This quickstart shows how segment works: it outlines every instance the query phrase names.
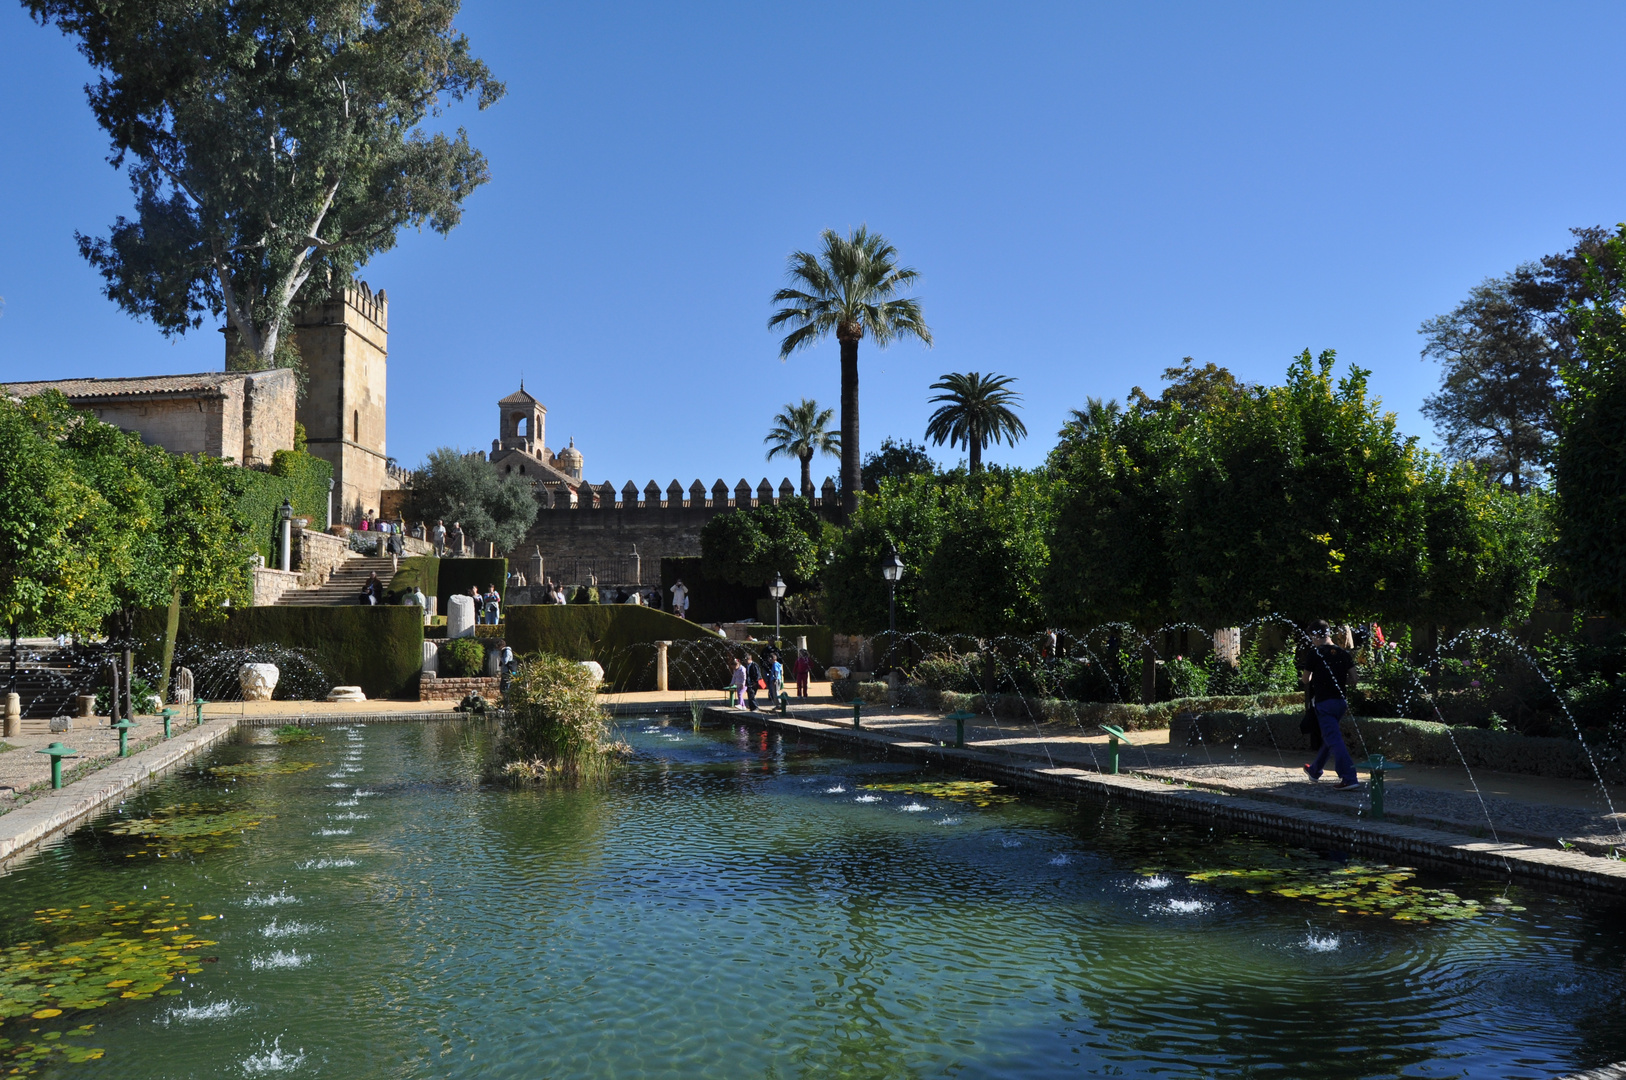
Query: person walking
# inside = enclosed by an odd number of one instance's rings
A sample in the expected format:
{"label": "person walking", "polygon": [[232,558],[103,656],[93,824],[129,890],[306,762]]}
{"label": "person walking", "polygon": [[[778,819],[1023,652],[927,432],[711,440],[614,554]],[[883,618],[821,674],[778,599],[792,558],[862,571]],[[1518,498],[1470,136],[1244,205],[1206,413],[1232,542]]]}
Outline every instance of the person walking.
{"label": "person walking", "polygon": [[806,700],[809,695],[809,679],[812,668],[812,662],[808,651],[804,648],[798,650],[793,666],[793,671],[796,682],[798,700]]}
{"label": "person walking", "polygon": [[770,651],[767,656],[768,662],[768,677],[770,696],[776,705],[784,692],[784,671],[777,651]]}
{"label": "person walking", "polygon": [[746,669],[738,656],[733,656],[730,681],[734,694],[734,703],[736,708],[744,709],[746,699],[745,695],[747,674]]}
{"label": "person walking", "polygon": [[746,708],[751,711],[760,711],[756,702],[756,696],[759,690],[766,688],[766,681],[764,669],[755,656],[748,654],[750,658],[745,671],[746,685]]}
{"label": "person walking", "polygon": [[444,556],[447,544],[447,531],[443,521],[437,520],[431,532],[431,539],[436,557]]}
{"label": "person walking", "polygon": [[376,572],[372,572],[363,587],[361,595],[361,603],[370,606],[375,606],[383,602],[384,594],[384,587]]}
{"label": "person walking", "polygon": [[1355,765],[1341,734],[1340,721],[1348,711],[1346,694],[1356,683],[1354,658],[1348,651],[1332,643],[1331,628],[1325,620],[1316,620],[1309,627],[1310,645],[1297,653],[1296,662],[1301,681],[1309,690],[1320,729],[1322,747],[1314,761],[1301,767],[1313,782],[1319,780],[1330,757],[1339,779],[1334,791],[1357,791],[1362,788]]}
{"label": "person walking", "polygon": [[672,597],[672,613],[680,618],[685,618],[689,605],[689,590],[679,578],[670,589]]}
{"label": "person walking", "polygon": [[512,674],[516,667],[516,662],[514,652],[504,639],[499,639],[496,643],[499,651],[499,666],[501,679],[500,688],[502,693],[506,695],[508,691]]}
{"label": "person walking", "polygon": [[488,585],[488,589],[483,598],[486,621],[489,625],[497,625],[500,620],[500,611],[501,597],[493,585]]}

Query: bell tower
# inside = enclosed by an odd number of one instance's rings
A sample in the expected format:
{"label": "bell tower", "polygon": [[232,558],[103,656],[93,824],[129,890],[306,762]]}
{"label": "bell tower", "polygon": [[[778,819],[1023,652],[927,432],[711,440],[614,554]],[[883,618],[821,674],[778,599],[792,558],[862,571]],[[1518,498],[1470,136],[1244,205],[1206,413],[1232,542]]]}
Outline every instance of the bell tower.
{"label": "bell tower", "polygon": [[382,289],[375,295],[365,282],[355,282],[324,300],[306,305],[295,317],[295,336],[307,378],[306,393],[297,406],[296,419],[305,426],[310,453],[333,464],[336,521],[347,522],[368,511],[378,512],[386,475],[387,296]]}
{"label": "bell tower", "polygon": [[499,400],[500,421],[498,446],[499,450],[517,450],[536,456],[545,456],[545,434],[546,408],[526,391],[521,380],[520,390]]}

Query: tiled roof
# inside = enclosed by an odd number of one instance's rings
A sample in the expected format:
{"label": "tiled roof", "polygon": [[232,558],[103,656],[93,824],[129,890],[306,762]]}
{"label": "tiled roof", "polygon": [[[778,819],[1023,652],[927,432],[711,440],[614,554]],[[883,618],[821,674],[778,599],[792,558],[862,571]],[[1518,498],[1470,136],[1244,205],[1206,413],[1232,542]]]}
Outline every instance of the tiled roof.
{"label": "tiled roof", "polygon": [[519,390],[499,400],[499,405],[520,404],[541,404],[541,402],[522,388]]}
{"label": "tiled roof", "polygon": [[228,382],[245,378],[243,372],[206,372],[195,374],[103,379],[88,378],[30,382],[17,382],[0,385],[0,391],[10,396],[25,397],[55,389],[71,399],[76,399],[180,393],[213,390]]}

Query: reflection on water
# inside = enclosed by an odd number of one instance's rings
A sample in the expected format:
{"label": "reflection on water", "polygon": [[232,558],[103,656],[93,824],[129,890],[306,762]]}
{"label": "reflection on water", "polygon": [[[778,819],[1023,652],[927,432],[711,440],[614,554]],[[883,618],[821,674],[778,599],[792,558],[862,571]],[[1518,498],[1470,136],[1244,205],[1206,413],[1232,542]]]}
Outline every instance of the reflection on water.
{"label": "reflection on water", "polygon": [[[1108,804],[982,798],[970,787],[896,763],[858,762],[748,728],[695,732],[684,722],[636,721],[621,732],[640,751],[628,771],[596,790],[517,791],[478,782],[490,733],[484,722],[352,727],[322,746],[226,746],[0,880],[0,946],[62,957],[78,912],[195,911],[210,944],[153,969],[142,993],[40,1019],[0,1004],[0,1038],[37,1040],[68,1031],[84,1065],[58,1053],[22,1063],[38,1075],[146,1077],[1044,1077],[1049,1076],[1548,1077],[1626,1057],[1626,923],[1614,902],[1544,898],[1525,886],[1409,876],[1162,820]],[[118,821],[152,821],[194,803],[245,827],[204,848],[160,847]],[[185,949],[159,916],[116,928],[122,940],[152,929],[153,949]],[[1447,915],[1383,905],[1415,894]],[[337,786],[326,775],[348,756],[355,776]],[[1356,879],[1365,908],[1345,902]]]}

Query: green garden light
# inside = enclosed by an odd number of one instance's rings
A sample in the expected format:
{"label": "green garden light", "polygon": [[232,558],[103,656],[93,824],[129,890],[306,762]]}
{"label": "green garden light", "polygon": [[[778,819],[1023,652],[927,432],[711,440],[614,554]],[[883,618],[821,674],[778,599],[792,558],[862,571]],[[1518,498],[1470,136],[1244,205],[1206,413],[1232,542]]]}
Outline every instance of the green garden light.
{"label": "green garden light", "polygon": [[129,756],[128,743],[128,731],[138,725],[127,719],[122,719],[112,726],[119,734],[119,757],[123,758]]}
{"label": "green garden light", "polygon": [[54,741],[44,748],[35,752],[50,755],[51,761],[51,785],[54,790],[62,788],[61,759],[67,756],[74,756],[78,754],[77,750],[65,747],[62,743]]}

